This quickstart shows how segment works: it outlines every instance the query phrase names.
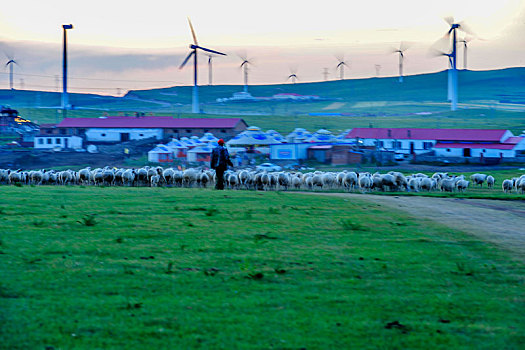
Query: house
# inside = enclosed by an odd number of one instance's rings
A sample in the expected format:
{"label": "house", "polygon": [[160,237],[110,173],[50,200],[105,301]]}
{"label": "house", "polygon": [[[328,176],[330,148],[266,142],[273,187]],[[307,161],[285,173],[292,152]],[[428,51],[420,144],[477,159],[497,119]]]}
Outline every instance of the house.
{"label": "house", "polygon": [[71,135],[35,135],[34,140],[34,148],[37,149],[82,149],[82,138],[77,136]]}
{"label": "house", "polygon": [[46,133],[50,129],[52,134],[61,135],[72,135],[79,136],[92,143],[113,143],[150,138],[154,138],[158,140],[165,139],[197,136],[201,137],[206,133],[211,132],[218,137],[228,139],[243,131],[247,128],[246,122],[240,118],[175,118],[168,116],[109,116],[96,118],[66,118],[53,127],[46,129]]}
{"label": "house", "polygon": [[434,151],[436,156],[461,157],[483,157],[482,154],[487,157],[515,157],[525,150],[525,142],[522,137],[516,137],[509,130],[495,129],[430,129],[408,128],[354,128],[346,135],[346,139],[353,140],[363,148],[391,151],[404,154],[420,154]]}

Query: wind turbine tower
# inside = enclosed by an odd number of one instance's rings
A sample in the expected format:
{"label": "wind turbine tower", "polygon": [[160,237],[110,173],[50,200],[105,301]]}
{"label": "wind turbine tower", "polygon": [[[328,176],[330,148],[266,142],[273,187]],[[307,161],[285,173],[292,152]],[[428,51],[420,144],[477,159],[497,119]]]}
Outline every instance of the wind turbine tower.
{"label": "wind turbine tower", "polygon": [[211,86],[212,84],[212,60],[213,56],[212,55],[208,55],[208,85]]}
{"label": "wind turbine tower", "polygon": [[339,69],[340,75],[340,80],[344,80],[344,68],[345,66],[349,67],[348,66],[345,61],[344,56],[338,59],[339,62],[335,69]]}
{"label": "wind turbine tower", "polygon": [[243,90],[246,94],[248,91],[248,73],[249,69],[248,65],[253,64],[245,57],[241,57],[241,58],[243,61],[240,66],[241,69],[243,69],[244,77],[244,88]]}
{"label": "wind turbine tower", "polygon": [[298,78],[295,71],[291,71],[291,74],[287,77],[287,81],[288,80],[292,79],[291,80],[293,84],[296,84],[296,81]]}
{"label": "wind turbine tower", "polygon": [[394,49],[393,53],[398,53],[399,55],[399,83],[401,83],[404,81],[403,74],[404,53],[408,48],[407,43],[401,42],[400,45],[399,49]]}
{"label": "wind turbine tower", "polygon": [[463,69],[466,70],[467,70],[467,45],[472,39],[472,38],[468,36],[458,42],[463,43]]}
{"label": "wind turbine tower", "polygon": [[10,89],[13,90],[14,90],[13,80],[14,76],[14,72],[13,67],[14,64],[19,64],[13,59],[8,59],[10,60],[6,63],[6,67],[9,67],[9,75]]}
{"label": "wind turbine tower", "polygon": [[197,50],[201,50],[215,54],[222,55],[226,56],[226,54],[213,50],[199,46],[197,40],[195,32],[191,22],[189,18],[188,19],[190,28],[193,39],[193,44],[188,45],[191,50],[178,69],[182,69],[193,56],[194,62],[194,83],[192,97],[192,113],[200,113],[199,103],[198,88],[198,68]]}
{"label": "wind turbine tower", "polygon": [[457,31],[458,29],[470,34],[471,32],[468,28],[463,22],[455,23],[453,17],[446,17],[445,20],[450,26],[450,28],[445,36],[450,37],[451,35],[451,42],[452,46],[450,55],[451,65],[451,89],[452,93],[451,100],[451,110],[453,111],[457,110],[458,96],[458,84],[457,61]]}

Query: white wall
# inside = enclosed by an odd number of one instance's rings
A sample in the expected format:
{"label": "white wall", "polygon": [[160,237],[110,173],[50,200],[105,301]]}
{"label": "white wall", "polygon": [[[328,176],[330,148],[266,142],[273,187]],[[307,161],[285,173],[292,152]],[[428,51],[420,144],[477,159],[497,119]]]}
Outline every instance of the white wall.
{"label": "white wall", "polygon": [[34,141],[34,148],[39,149],[52,149],[58,147],[65,149],[66,147],[66,138],[67,140],[67,148],[72,149],[78,149],[82,148],[82,138],[75,136],[73,136],[45,135],[47,136],[35,136]]}
{"label": "white wall", "polygon": [[[483,154],[483,157],[498,158],[500,157],[500,153],[503,154],[503,157],[515,157],[515,151],[513,150],[488,149],[485,149],[485,152],[483,152],[483,149],[477,148],[471,148],[471,158],[480,158],[480,155]],[[450,151],[448,153],[446,148],[436,148],[435,151],[436,156],[449,157],[463,157],[464,152],[462,148],[450,148]]]}
{"label": "white wall", "polygon": [[162,139],[163,135],[163,129],[149,129],[127,128],[91,128],[86,131],[86,135],[87,141],[98,142],[120,142],[122,133],[129,133],[129,140],[138,140],[147,138],[154,137],[158,140]]}
{"label": "white wall", "polygon": [[[410,143],[413,142],[414,144],[414,153],[419,154],[428,152],[432,150],[432,148],[424,149],[424,142],[430,142],[434,145],[436,144],[436,140],[416,140],[400,139],[396,140],[392,139],[371,139],[367,138],[358,140],[363,141],[359,144],[367,147],[374,146],[379,142],[383,142],[383,147],[380,148],[380,150],[395,151],[395,152],[409,154],[410,152]],[[394,150],[392,142],[395,141],[401,143],[401,147]]]}

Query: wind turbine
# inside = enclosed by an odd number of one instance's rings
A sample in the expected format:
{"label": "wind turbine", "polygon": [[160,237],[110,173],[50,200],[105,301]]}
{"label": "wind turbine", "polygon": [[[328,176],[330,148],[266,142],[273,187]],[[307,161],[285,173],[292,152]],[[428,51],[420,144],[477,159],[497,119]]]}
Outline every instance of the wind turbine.
{"label": "wind turbine", "polygon": [[475,38],[468,36],[467,36],[461,40],[457,41],[460,43],[463,43],[463,49],[464,47],[463,54],[463,61],[464,59],[463,65],[463,69],[466,70],[467,70],[467,46],[468,42],[472,41]]}
{"label": "wind turbine", "polygon": [[348,67],[344,59],[344,56],[340,57],[337,57],[338,62],[339,62],[336,67],[336,69],[339,69],[340,75],[340,80],[344,80],[344,67],[346,66]]}
{"label": "wind turbine", "polygon": [[[451,103],[449,108],[453,111],[457,110],[458,106],[458,80],[457,57],[457,31],[458,29],[468,34],[473,34],[464,22],[454,23],[454,17],[445,17],[444,19],[450,26],[450,28],[445,35],[443,39],[452,44],[449,54],[444,54],[449,57],[449,63],[450,67],[449,72],[449,79],[448,83],[449,89],[449,96]],[[443,55],[443,52],[438,52],[439,56]]]}
{"label": "wind turbine", "polygon": [[6,68],[9,67],[9,75],[10,89],[13,90],[14,90],[13,79],[14,72],[13,67],[16,63],[17,66],[19,64],[12,58],[7,57],[9,58],[8,62],[6,64]]}
{"label": "wind turbine", "polygon": [[209,54],[211,55],[208,55],[208,85],[211,86],[212,84],[212,61],[213,55]]}
{"label": "wind turbine", "polygon": [[295,69],[291,69],[291,73],[287,78],[287,80],[290,80],[291,79],[293,84],[296,84],[296,81],[298,78],[296,74],[296,70]]}
{"label": "wind turbine", "polygon": [[402,83],[403,81],[403,67],[404,57],[404,53],[409,47],[407,43],[405,42],[401,42],[399,48],[400,49],[395,49],[394,48],[393,53],[398,53],[399,55],[399,82]]}
{"label": "wind turbine", "polygon": [[226,55],[226,54],[213,50],[199,46],[197,40],[195,32],[190,19],[188,17],[188,21],[193,39],[193,44],[190,44],[189,47],[192,50],[184,60],[178,69],[182,69],[191,58],[193,55],[194,63],[194,84],[192,98],[192,113],[200,113],[199,105],[198,86],[197,63],[198,62],[197,57],[197,50],[199,49],[208,52],[220,55]]}
{"label": "wind turbine", "polygon": [[244,90],[243,90],[246,94],[248,91],[248,77],[249,65],[252,65],[252,61],[251,63],[246,56],[240,56],[240,57],[242,61],[240,68],[243,69],[244,75]]}

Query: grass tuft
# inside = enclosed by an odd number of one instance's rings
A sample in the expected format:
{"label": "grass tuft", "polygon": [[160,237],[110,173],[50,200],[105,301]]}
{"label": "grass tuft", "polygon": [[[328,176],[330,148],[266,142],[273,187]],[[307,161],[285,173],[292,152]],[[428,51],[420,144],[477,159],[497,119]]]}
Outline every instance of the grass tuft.
{"label": "grass tuft", "polygon": [[98,223],[95,217],[96,217],[96,214],[86,214],[79,220],[77,222],[85,226],[94,226]]}
{"label": "grass tuft", "polygon": [[355,222],[349,219],[344,219],[346,220],[341,220],[340,224],[345,231],[368,231],[369,229],[365,226]]}

